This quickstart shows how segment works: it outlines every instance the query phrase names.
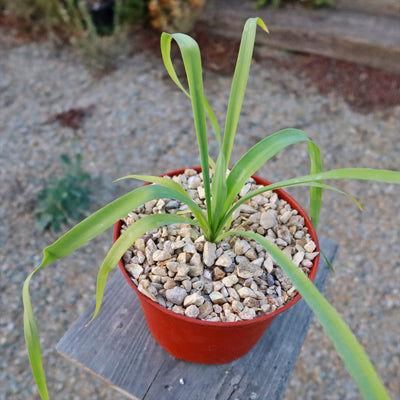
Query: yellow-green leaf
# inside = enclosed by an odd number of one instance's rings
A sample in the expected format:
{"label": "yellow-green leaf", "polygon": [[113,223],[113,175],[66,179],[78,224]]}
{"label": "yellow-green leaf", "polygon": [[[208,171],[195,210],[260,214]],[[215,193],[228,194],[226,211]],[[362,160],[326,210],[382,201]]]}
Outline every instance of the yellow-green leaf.
{"label": "yellow-green leaf", "polygon": [[235,231],[231,231],[220,236],[221,239],[229,235],[240,235],[254,240],[261,244],[264,248],[276,261],[288,276],[293,284],[317,317],[327,333],[357,385],[363,397],[367,400],[390,400],[388,395],[373,366],[359,343],[349,328],[336,311],[300,269],[274,244],[264,237],[253,232]]}

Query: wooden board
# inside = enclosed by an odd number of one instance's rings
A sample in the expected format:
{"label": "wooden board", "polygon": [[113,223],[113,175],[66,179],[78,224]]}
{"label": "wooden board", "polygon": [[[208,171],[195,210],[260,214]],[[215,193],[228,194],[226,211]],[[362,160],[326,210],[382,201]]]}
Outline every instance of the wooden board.
{"label": "wooden board", "polygon": [[335,0],[334,5],[336,8],[356,11],[364,13],[371,13],[381,15],[386,15],[400,18],[400,0],[350,0]]}
{"label": "wooden board", "polygon": [[[101,310],[95,320],[85,328],[94,311],[94,301],[67,332],[58,344],[57,349],[62,355],[77,363],[131,398],[147,400],[213,400],[244,399],[250,398],[278,400],[282,398],[310,324],[313,313],[302,300],[287,311],[277,317],[259,342],[249,353],[238,360],[224,365],[208,365],[191,363],[175,359],[158,345],[149,332],[136,295],[118,270],[107,285]],[[324,286],[330,270],[322,257],[315,282],[320,291]],[[338,246],[333,241],[321,240],[321,245],[330,260],[334,260]]]}
{"label": "wooden board", "polygon": [[338,59],[356,62],[400,74],[400,17],[385,16],[338,9],[327,8],[314,10],[305,8],[300,5],[293,5],[279,9],[268,7],[255,10],[250,3],[239,0],[219,0],[204,21],[211,33],[221,36],[240,40],[245,20],[249,17],[259,16],[265,21],[270,31],[269,35],[258,33],[255,41],[263,46],[293,51],[320,55]]}

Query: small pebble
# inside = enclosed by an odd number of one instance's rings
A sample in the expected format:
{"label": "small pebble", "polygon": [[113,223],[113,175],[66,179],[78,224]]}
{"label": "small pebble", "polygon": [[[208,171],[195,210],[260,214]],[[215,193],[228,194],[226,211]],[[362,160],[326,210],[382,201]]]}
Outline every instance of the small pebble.
{"label": "small pebble", "polygon": [[268,211],[262,213],[260,219],[260,224],[264,229],[268,229],[274,227],[277,223],[277,215],[276,211],[272,210],[266,210]]}
{"label": "small pebble", "polygon": [[192,318],[197,318],[198,314],[199,316],[199,311],[198,307],[194,305],[191,305],[186,308],[185,313],[186,316]]}
{"label": "small pebble", "polygon": [[195,292],[195,293],[185,297],[184,302],[184,307],[187,307],[193,305],[197,306],[201,306],[204,302],[205,299],[204,298],[199,292]]}
{"label": "small pebble", "polygon": [[235,254],[240,255],[242,255],[251,248],[250,244],[247,241],[239,239],[235,242],[234,250]]}
{"label": "small pebble", "polygon": [[211,302],[209,301],[205,301],[199,308],[199,312],[198,317],[199,319],[203,319],[209,315],[213,310],[213,306]]}
{"label": "small pebble", "polygon": [[267,275],[267,282],[269,286],[273,286],[275,282],[275,280],[273,276],[269,273]]}
{"label": "small pebble", "polygon": [[169,211],[173,209],[178,209],[180,205],[178,201],[174,200],[172,200],[168,202],[165,207],[166,210]]}
{"label": "small pebble", "polygon": [[232,263],[232,259],[228,254],[224,253],[216,260],[215,265],[225,267],[229,267]]}
{"label": "small pebble", "polygon": [[182,305],[183,301],[187,294],[186,290],[180,287],[174,287],[174,288],[166,290],[165,293],[166,299],[171,302],[177,305]]}
{"label": "small pebble", "polygon": [[203,263],[209,267],[213,266],[216,259],[216,246],[215,244],[210,242],[206,242],[204,245],[203,256]]}
{"label": "small pebble", "polygon": [[226,274],[221,268],[217,267],[216,266],[213,270],[213,280],[220,280],[224,278]]}
{"label": "small pebble", "polygon": [[239,313],[239,317],[244,320],[248,320],[252,319],[256,317],[256,313],[254,309],[246,307]]}
{"label": "small pebble", "polygon": [[222,279],[222,283],[226,286],[225,287],[229,288],[231,287],[239,281],[239,280],[237,276],[238,275],[232,274],[228,276],[227,276]]}
{"label": "small pebble", "polygon": [[312,241],[308,241],[310,242],[306,242],[308,243],[304,245],[304,248],[306,252],[310,253],[314,252],[314,251],[316,247],[315,243]]}
{"label": "small pebble", "polygon": [[247,287],[243,287],[238,290],[238,293],[241,298],[252,297],[256,298],[256,296],[253,290]]}
{"label": "small pebble", "polygon": [[215,304],[222,304],[226,302],[226,300],[223,295],[220,292],[214,291],[212,292],[211,292],[209,296],[210,296],[211,301]]}

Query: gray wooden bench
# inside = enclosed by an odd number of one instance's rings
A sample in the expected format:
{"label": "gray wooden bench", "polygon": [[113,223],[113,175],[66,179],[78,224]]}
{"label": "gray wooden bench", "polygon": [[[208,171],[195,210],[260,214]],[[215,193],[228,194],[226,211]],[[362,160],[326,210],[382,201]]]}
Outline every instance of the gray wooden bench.
{"label": "gray wooden bench", "polygon": [[[66,333],[58,344],[57,349],[62,355],[77,363],[132,399],[155,400],[228,400],[259,399],[277,400],[282,398],[308,330],[313,314],[303,300],[284,313],[277,316],[260,341],[250,352],[238,360],[224,365],[208,365],[191,363],[176,359],[161,348],[152,337],[148,329],[136,295],[125,281],[118,270],[107,284],[101,311],[96,318],[88,327],[84,327],[94,312],[94,301]],[[317,287],[322,290],[327,280],[329,268],[321,256],[320,266],[315,282]],[[334,260],[338,247],[334,242],[322,239],[320,245],[330,260]]]}

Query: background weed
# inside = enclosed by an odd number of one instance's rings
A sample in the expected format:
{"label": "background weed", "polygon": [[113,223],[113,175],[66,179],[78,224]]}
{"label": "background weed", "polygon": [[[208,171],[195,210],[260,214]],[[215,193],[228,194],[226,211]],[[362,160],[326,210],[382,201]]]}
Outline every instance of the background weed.
{"label": "background weed", "polygon": [[99,183],[100,178],[92,179],[91,175],[82,169],[82,158],[81,154],[76,154],[74,163],[67,154],[62,154],[61,159],[63,173],[61,177],[54,178],[50,181],[48,186],[41,191],[38,196],[38,204],[35,211],[36,214],[38,227],[42,230],[52,230],[57,233],[64,227],[83,218],[88,214],[91,201],[91,195],[95,186]]}

